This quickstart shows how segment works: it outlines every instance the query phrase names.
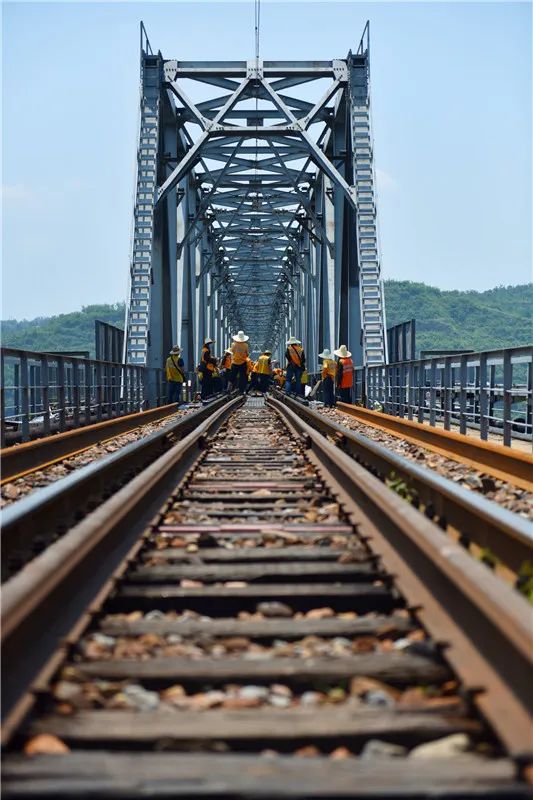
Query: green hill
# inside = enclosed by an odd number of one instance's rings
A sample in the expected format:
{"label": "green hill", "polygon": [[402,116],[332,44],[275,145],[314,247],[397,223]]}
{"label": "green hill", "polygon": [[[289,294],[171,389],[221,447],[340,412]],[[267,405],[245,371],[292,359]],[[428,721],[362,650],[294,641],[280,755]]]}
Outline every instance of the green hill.
{"label": "green hill", "polygon": [[[386,281],[385,288],[387,323],[390,326],[415,317],[417,321],[417,349],[471,348],[475,351],[530,344],[533,340],[533,284],[495,288],[484,292],[468,291],[442,291],[424,284],[405,281]],[[122,328],[124,319],[124,303],[84,306],[81,311],[30,320],[6,320],[1,323],[2,345],[38,351],[55,350],[88,350],[94,355],[94,320],[98,318]]]}
{"label": "green hill", "polygon": [[89,351],[94,356],[95,346],[94,321],[98,319],[123,328],[125,311],[124,303],[85,306],[79,311],[48,317],[38,317],[32,320],[5,320],[1,322],[2,345],[41,352],[46,351]]}
{"label": "green hill", "polygon": [[416,321],[416,339],[417,349],[472,349],[476,351],[531,344],[533,340],[533,283],[515,286],[499,287],[483,292],[469,291],[444,291],[423,284],[406,281],[386,281],[385,286],[387,325],[391,326],[414,317]]}

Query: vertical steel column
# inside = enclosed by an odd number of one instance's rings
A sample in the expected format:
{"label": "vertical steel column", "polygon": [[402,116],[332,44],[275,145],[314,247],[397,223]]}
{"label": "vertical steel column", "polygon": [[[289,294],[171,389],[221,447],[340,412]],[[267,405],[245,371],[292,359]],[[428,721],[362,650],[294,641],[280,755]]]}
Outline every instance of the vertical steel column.
{"label": "vertical steel column", "polygon": [[436,414],[437,392],[436,385],[437,363],[437,359],[431,359],[430,366],[430,389],[429,393],[430,397],[429,422],[431,426],[434,426],[436,421]]}
{"label": "vertical steel column", "polygon": [[443,402],[444,424],[444,430],[450,430],[451,426],[452,399],[451,378],[451,360],[448,358],[444,358],[444,367],[442,371],[443,391],[443,396],[442,394]]}
{"label": "vertical steel column", "polygon": [[157,157],[159,142],[160,67],[160,58],[141,50],[141,85],[140,118],[133,242],[132,252],[130,293],[126,337],[126,359],[128,363],[146,364],[148,352],[150,322],[150,309],[152,273],[152,255],[154,212],[158,161]]}
{"label": "vertical steel column", "polygon": [[417,369],[417,385],[418,389],[417,396],[418,409],[417,414],[417,421],[421,424],[424,420],[425,394],[425,371],[423,363],[419,362]]}
{"label": "vertical steel column", "polygon": [[95,395],[96,413],[96,417],[98,422],[102,420],[102,398],[103,394],[102,389],[102,375],[101,362],[96,362],[95,367]]}
{"label": "vertical steel column", "polygon": [[512,407],[513,403],[512,384],[513,368],[511,360],[511,355],[509,351],[505,350],[503,356],[503,444],[510,447],[512,440]]}
{"label": "vertical steel column", "polygon": [[66,428],[66,387],[65,383],[66,379],[65,368],[65,361],[63,357],[59,356],[56,360],[57,364],[57,387],[58,405],[59,425],[59,429],[62,433]]}
{"label": "vertical steel column", "polygon": [[486,441],[488,437],[489,422],[488,418],[489,400],[489,392],[487,388],[487,357],[485,353],[480,354],[479,381],[479,404],[480,426],[480,436],[482,440]]}
{"label": "vertical steel column", "polygon": [[84,424],[87,425],[91,423],[92,387],[92,379],[93,367],[90,362],[86,362],[85,367],[85,405]]}
{"label": "vertical steel column", "polygon": [[459,372],[459,380],[460,384],[459,393],[460,419],[460,427],[459,432],[462,434],[466,434],[467,430],[467,361],[466,356],[461,356]]}
{"label": "vertical steel column", "polygon": [[72,366],[73,380],[73,408],[74,426],[79,428],[80,422],[80,393],[79,370],[79,363],[75,358],[71,362]]}
{"label": "vertical steel column", "polygon": [[353,158],[353,172],[357,202],[357,236],[360,283],[360,319],[363,341],[363,363],[376,364],[387,362],[386,328],[382,280],[381,278],[375,195],[375,182],[370,104],[369,40],[367,36],[366,51],[362,45],[356,55],[349,54],[349,106],[351,125],[351,139]]}

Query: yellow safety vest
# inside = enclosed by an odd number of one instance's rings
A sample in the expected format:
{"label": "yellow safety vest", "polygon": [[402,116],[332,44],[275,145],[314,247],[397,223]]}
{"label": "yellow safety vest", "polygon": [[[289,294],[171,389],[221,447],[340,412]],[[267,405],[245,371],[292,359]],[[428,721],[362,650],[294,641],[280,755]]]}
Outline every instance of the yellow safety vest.
{"label": "yellow safety vest", "polygon": [[184,382],[185,378],[185,375],[182,368],[178,364],[178,359],[174,360],[173,356],[168,356],[166,363],[166,376],[167,380],[177,382]]}
{"label": "yellow safety vest", "polygon": [[324,359],[322,367],[322,379],[330,376],[334,380],[336,376],[337,366],[336,361],[328,359]]}
{"label": "yellow safety vest", "polygon": [[255,367],[255,371],[260,374],[266,375],[270,375],[271,373],[270,361],[270,357],[265,355],[261,355],[256,363]]}

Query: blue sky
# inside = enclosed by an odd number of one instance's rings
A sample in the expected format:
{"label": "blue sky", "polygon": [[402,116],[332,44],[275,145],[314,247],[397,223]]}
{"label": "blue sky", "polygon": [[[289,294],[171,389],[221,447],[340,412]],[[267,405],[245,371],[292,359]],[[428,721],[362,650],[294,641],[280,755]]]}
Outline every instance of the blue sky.
{"label": "blue sky", "polygon": [[[383,276],[422,281],[447,289],[481,289],[530,281],[532,256],[531,153],[531,7],[529,3],[339,3],[263,2],[261,22],[261,53],[264,58],[329,59],[343,56],[357,46],[366,18],[371,20],[371,57],[375,151],[378,176]],[[196,3],[5,3],[3,9],[3,317],[30,317],[77,309],[86,304],[126,299],[138,98],[138,24],[143,18],[152,43],[168,59],[243,59],[253,56],[253,3]]]}

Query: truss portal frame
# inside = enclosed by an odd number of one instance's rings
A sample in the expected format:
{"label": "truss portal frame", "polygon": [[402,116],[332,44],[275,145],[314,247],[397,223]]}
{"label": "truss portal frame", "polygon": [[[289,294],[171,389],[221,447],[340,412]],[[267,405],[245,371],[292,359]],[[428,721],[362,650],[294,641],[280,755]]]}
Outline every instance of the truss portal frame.
{"label": "truss portal frame", "polygon": [[237,61],[217,62],[168,60],[153,52],[141,23],[141,104],[130,294],[127,315],[126,361],[160,368],[171,344],[180,343],[188,367],[196,363],[204,336],[213,336],[221,349],[229,345],[231,334],[241,328],[249,333],[252,352],[268,347],[281,357],[287,336],[296,335],[305,343],[311,369],[318,366],[317,355],[325,346],[332,350],[346,342],[357,364],[378,365],[387,362],[385,313],[378,246],[374,164],[370,106],[369,29],[367,24],[357,52],[333,61]]}

